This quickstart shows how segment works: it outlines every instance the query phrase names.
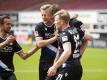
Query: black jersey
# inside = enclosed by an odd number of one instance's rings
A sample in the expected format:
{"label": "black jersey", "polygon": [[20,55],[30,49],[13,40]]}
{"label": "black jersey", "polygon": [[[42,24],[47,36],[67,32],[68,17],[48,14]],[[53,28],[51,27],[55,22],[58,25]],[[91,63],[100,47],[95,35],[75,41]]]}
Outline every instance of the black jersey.
{"label": "black jersey", "polygon": [[63,51],[63,49],[62,45],[67,42],[70,42],[71,44],[72,50],[72,54],[67,61],[72,61],[74,59],[79,59],[80,57],[80,53],[81,41],[84,35],[84,32],[80,29],[78,29],[74,27],[70,27],[66,29],[60,33],[59,42],[60,48],[61,50],[60,55]]}
{"label": "black jersey", "polygon": [[[42,38],[43,40],[51,38],[55,30],[55,26],[53,23],[53,25],[49,27],[42,22],[41,22],[37,24],[35,28],[35,33],[36,41]],[[41,50],[41,54],[40,61],[52,61],[53,63],[54,58],[55,58],[58,46],[58,42],[56,40],[55,42],[42,48]]]}
{"label": "black jersey", "polygon": [[[17,42],[18,41],[14,41],[11,43],[6,45],[5,47],[1,48],[0,49],[0,73],[7,72],[14,72],[13,58],[14,52],[17,52],[21,50],[22,49]],[[4,38],[0,36],[0,43],[1,43],[6,40]]]}

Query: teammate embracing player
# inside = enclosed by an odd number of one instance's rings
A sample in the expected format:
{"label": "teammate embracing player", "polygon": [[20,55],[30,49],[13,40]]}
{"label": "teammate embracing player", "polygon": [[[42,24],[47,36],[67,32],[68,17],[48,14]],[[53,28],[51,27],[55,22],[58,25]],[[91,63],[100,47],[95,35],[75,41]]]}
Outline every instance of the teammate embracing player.
{"label": "teammate embracing player", "polygon": [[[62,8],[58,7],[60,6],[56,4],[45,4],[47,5],[43,5],[40,9],[42,15],[43,21],[43,22],[38,23],[36,27],[35,28],[36,43],[39,48],[42,48],[40,60],[39,69],[39,80],[54,80],[55,78],[55,76],[52,77],[48,76],[47,78],[47,72],[50,67],[51,67],[54,62],[55,57],[58,50],[57,51],[58,47],[58,42],[56,41],[58,37],[56,34],[54,37],[52,36],[54,33],[56,28],[54,24],[54,14]],[[85,52],[84,51],[86,47],[87,46],[82,46],[81,52]],[[90,38],[89,35],[88,38]]]}

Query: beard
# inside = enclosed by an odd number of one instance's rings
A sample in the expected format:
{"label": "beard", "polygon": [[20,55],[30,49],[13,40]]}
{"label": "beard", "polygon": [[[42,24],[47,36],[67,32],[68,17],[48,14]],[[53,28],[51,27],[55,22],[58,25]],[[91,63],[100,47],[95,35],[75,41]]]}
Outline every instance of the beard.
{"label": "beard", "polygon": [[11,28],[9,28],[7,29],[4,30],[5,33],[9,33]]}

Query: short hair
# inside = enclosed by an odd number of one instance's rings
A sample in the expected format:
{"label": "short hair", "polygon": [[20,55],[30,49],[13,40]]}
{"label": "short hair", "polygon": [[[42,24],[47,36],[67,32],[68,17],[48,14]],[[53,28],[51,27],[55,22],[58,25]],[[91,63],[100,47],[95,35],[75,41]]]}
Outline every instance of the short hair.
{"label": "short hair", "polygon": [[9,19],[11,18],[7,15],[3,15],[1,16],[0,17],[0,25],[3,25],[4,23],[4,19]]}
{"label": "short hair", "polygon": [[52,4],[45,4],[41,6],[40,9],[40,10],[44,10],[48,9],[51,5]]}
{"label": "short hair", "polygon": [[61,7],[57,4],[52,4],[52,6],[50,6],[48,10],[50,14],[54,15],[54,14],[60,10],[61,10]]}
{"label": "short hair", "polygon": [[64,20],[66,22],[64,23],[69,23],[70,19],[70,17],[69,13],[65,10],[61,10],[57,12],[56,12],[54,16],[57,16],[58,15],[60,19]]}

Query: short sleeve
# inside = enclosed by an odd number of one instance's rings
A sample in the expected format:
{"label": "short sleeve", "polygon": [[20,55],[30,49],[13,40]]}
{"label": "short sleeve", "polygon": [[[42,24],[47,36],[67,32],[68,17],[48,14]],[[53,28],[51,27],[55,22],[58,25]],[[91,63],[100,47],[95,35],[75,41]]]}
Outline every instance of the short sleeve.
{"label": "short sleeve", "polygon": [[39,24],[38,23],[35,27],[35,29],[34,33],[36,41],[42,38],[43,38],[43,29],[41,25]]}
{"label": "short sleeve", "polygon": [[15,52],[17,52],[23,49],[21,47],[17,42],[18,41],[14,41],[13,45],[14,51]]}
{"label": "short sleeve", "polygon": [[69,39],[69,34],[68,36],[67,32],[62,32],[60,35],[60,41],[62,44],[66,42],[70,42]]}

